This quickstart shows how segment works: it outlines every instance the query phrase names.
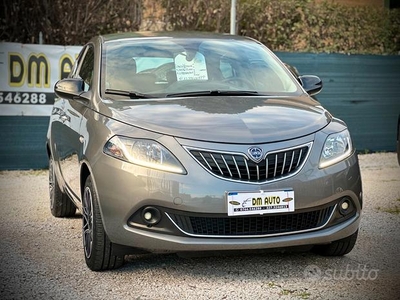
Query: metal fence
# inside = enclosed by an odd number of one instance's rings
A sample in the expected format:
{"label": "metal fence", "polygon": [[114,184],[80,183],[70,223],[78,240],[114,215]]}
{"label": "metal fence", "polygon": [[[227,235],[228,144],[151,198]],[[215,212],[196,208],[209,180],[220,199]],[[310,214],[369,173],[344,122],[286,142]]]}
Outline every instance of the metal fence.
{"label": "metal fence", "polygon": [[[277,55],[285,62],[297,67],[301,74],[314,74],[320,76],[325,84],[322,91],[317,97],[321,104],[326,108],[336,117],[343,119],[347,124],[351,132],[357,150],[361,152],[372,151],[394,151],[396,147],[397,118],[400,113],[400,56],[347,55],[333,54],[288,53],[278,52]],[[38,169],[47,168],[48,164],[45,146],[46,135],[49,117],[21,116],[0,116],[0,170],[23,169]]]}
{"label": "metal fence", "polygon": [[320,76],[324,84],[323,90],[317,97],[321,104],[335,116],[345,121],[349,128],[357,150],[361,152],[374,151],[395,151],[396,147],[397,121],[400,110],[400,56],[356,55],[296,53],[277,53],[280,59],[298,68],[300,74],[314,74]]}

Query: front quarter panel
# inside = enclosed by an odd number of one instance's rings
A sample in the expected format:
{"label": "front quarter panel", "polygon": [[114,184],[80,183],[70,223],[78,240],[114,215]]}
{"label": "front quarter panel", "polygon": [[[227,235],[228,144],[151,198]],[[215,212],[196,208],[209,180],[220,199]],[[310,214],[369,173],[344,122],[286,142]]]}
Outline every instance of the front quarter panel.
{"label": "front quarter panel", "polygon": [[60,170],[60,175],[67,191],[72,194],[71,196],[75,197],[79,196],[80,192],[79,180],[77,176],[79,173],[79,158],[82,152],[82,145],[80,137],[80,128],[82,117],[87,108],[84,104],[79,101],[72,100],[60,99],[55,104],[52,111],[52,115],[50,120],[49,133],[49,137],[52,155]]}

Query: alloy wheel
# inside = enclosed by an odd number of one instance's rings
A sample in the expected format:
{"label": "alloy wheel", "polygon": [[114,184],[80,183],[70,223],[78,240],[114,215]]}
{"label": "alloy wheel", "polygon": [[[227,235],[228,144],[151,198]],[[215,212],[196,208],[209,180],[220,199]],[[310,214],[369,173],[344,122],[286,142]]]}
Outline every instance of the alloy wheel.
{"label": "alloy wheel", "polygon": [[55,184],[55,176],[54,172],[53,159],[51,158],[49,162],[49,186],[50,204],[50,208],[53,209],[54,207],[54,199],[55,199],[54,195],[55,191],[54,192]]}
{"label": "alloy wheel", "polygon": [[84,191],[83,201],[82,205],[83,217],[83,228],[82,226],[83,234],[83,244],[86,258],[90,258],[92,252],[93,246],[93,198],[91,189],[87,186]]}

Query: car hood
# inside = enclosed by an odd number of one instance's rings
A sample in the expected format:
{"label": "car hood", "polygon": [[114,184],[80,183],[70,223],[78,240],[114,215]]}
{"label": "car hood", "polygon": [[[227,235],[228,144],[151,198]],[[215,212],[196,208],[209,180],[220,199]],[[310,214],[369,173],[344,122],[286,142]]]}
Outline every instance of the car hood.
{"label": "car hood", "polygon": [[234,143],[266,143],[287,140],[311,134],[326,126],[331,120],[331,116],[318,102],[307,96],[296,97],[292,98],[286,97],[259,97],[208,96],[204,97],[195,97],[156,99],[149,100],[145,99],[122,101],[109,100],[102,113],[109,117],[127,124],[151,131],[176,137],[213,142]]}

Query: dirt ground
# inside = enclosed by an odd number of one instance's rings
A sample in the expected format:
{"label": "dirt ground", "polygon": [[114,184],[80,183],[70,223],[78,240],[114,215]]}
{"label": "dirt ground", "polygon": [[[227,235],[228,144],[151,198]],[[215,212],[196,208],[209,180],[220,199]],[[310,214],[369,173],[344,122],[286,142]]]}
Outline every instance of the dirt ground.
{"label": "dirt ground", "polygon": [[343,257],[328,258],[302,251],[273,251],[226,254],[204,257],[182,257],[174,254],[130,256],[127,263],[120,269],[108,272],[91,272],[84,264],[80,215],[70,219],[56,219],[50,214],[47,181],[47,170],[37,171],[14,171],[0,172],[0,299],[7,299],[202,299],[368,299],[396,299],[400,292],[399,248],[400,244],[400,170],[395,153],[359,154],[364,193],[364,206],[358,242],[352,252]]}

